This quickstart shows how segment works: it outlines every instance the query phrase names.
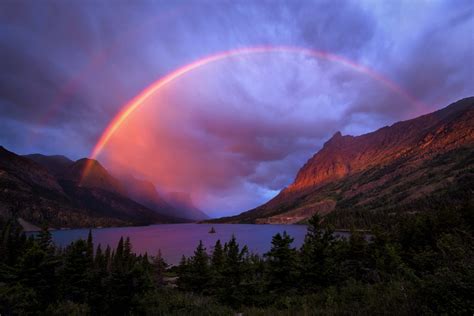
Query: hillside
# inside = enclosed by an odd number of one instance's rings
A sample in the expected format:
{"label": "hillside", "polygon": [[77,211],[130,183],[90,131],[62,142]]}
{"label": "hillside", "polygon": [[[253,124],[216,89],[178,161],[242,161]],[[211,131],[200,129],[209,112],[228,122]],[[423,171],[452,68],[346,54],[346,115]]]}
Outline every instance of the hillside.
{"label": "hillside", "polygon": [[44,167],[52,174],[57,176],[62,174],[75,162],[70,159],[62,155],[53,155],[47,156],[49,155],[35,154],[31,154],[27,155],[24,155],[25,158],[32,160],[38,164]]}
{"label": "hillside", "polygon": [[348,228],[353,225],[361,227],[368,227],[375,223],[383,222],[385,217],[397,212],[416,212],[429,210],[441,204],[459,205],[472,199],[474,184],[474,98],[466,98],[438,111],[410,120],[396,123],[373,132],[359,136],[344,136],[338,131],[299,171],[293,183],[283,190],[273,199],[261,206],[236,216],[218,219],[214,222],[245,223],[298,223],[317,213],[326,216],[325,220],[333,223],[340,228]]}
{"label": "hillside", "polygon": [[72,164],[62,173],[55,175],[45,167],[28,158],[17,155],[0,146],[0,217],[5,218],[11,217],[20,218],[28,223],[38,226],[45,224],[53,228],[140,225],[160,223],[180,222],[184,220],[160,214],[132,200],[123,194],[121,186],[96,160],[84,184],[79,183],[81,173],[87,161],[81,160]]}

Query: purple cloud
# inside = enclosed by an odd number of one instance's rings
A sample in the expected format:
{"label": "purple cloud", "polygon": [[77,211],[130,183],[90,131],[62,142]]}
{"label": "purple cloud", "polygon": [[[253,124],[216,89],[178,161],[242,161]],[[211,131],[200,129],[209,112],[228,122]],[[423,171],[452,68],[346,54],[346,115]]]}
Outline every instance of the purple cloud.
{"label": "purple cloud", "polygon": [[296,54],[272,54],[227,60],[196,70],[154,95],[127,123],[101,158],[110,167],[132,161],[130,168],[153,179],[160,188],[190,190],[200,206],[211,211],[211,215],[225,215],[252,207],[263,202],[291,182],[299,167],[335,132],[359,134],[436,109],[460,98],[468,96],[474,91],[474,50],[472,46],[474,23],[474,6],[471,1],[418,2],[386,2],[375,4],[356,1],[306,1],[220,2],[194,1],[179,4],[166,1],[114,2],[42,1],[23,0],[0,3],[0,125],[0,142],[10,149],[21,153],[40,152],[48,154],[62,153],[77,158],[88,155],[107,124],[124,104],[152,82],[181,66],[209,54],[240,47],[259,45],[290,45],[328,51],[372,68],[393,81],[427,106],[420,109],[374,80],[339,64]]}

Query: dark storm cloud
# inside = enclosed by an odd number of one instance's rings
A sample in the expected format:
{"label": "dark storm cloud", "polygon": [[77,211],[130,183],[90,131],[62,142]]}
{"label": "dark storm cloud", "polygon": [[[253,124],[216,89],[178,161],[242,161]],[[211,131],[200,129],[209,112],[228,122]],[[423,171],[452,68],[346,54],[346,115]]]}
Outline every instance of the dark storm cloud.
{"label": "dark storm cloud", "polygon": [[403,2],[337,1],[99,1],[21,0],[0,2],[0,143],[17,152],[65,153],[75,159],[87,155],[107,124],[121,106],[152,82],[174,69],[204,56],[225,50],[256,45],[292,45],[331,52],[374,69],[425,104],[421,109],[375,80],[335,63],[303,57],[280,57],[257,63],[235,60],[236,66],[218,68],[215,73],[204,73],[197,82],[180,82],[181,90],[171,97],[187,104],[190,117],[185,131],[197,142],[186,153],[192,157],[194,151],[220,149],[225,161],[216,166],[215,177],[208,177],[208,194],[203,204],[222,210],[230,205],[223,196],[235,202],[232,210],[254,206],[291,182],[298,168],[336,131],[357,134],[431,111],[474,92],[474,5],[472,1]]}

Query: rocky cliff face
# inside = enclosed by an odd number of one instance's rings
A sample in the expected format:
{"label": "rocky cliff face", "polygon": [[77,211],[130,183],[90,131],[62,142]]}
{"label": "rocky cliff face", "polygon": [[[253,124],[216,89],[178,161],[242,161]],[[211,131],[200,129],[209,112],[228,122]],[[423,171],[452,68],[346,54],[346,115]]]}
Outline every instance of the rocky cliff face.
{"label": "rocky cliff face", "polygon": [[324,144],[323,148],[308,161],[299,171],[293,184],[288,187],[287,192],[296,191],[316,186],[329,181],[341,178],[378,165],[387,164],[401,157],[411,157],[415,159],[426,159],[433,154],[438,154],[471,142],[473,137],[473,99],[466,99],[439,111],[411,120],[397,123],[389,127],[385,127],[374,132],[356,137],[350,136],[342,136],[339,131],[328,141]]}
{"label": "rocky cliff face", "polygon": [[[412,212],[415,204],[419,208],[429,208],[426,203],[447,193],[452,188],[457,187],[462,194],[462,199],[472,198],[472,190],[465,190],[473,180],[472,172],[474,152],[474,98],[466,98],[443,109],[411,120],[400,122],[361,136],[344,136],[338,131],[299,171],[293,183],[264,205],[235,217],[221,219],[225,222],[271,222],[290,223],[303,220],[315,213],[328,214],[345,214],[363,211],[370,214],[401,210]],[[444,200],[449,200],[455,194],[451,192]]]}

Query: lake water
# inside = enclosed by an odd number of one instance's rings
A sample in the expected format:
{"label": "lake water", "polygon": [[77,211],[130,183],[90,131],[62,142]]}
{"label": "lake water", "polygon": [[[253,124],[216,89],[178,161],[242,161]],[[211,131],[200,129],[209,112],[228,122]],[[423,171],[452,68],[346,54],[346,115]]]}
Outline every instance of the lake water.
{"label": "lake water", "polygon": [[[293,246],[298,248],[302,245],[306,231],[306,225],[273,225],[229,224],[163,224],[149,226],[91,229],[95,245],[101,244],[103,250],[107,244],[115,248],[121,236],[130,237],[134,253],[141,253],[148,252],[149,255],[155,255],[160,248],[162,255],[169,264],[178,264],[182,255],[191,256],[200,240],[202,240],[209,253],[218,239],[223,243],[229,240],[234,233],[240,246],[247,245],[251,252],[262,254],[270,250],[272,237],[276,234],[285,231],[294,238]],[[80,238],[86,239],[89,229],[75,229],[73,230],[61,230],[52,232],[54,242],[59,246],[63,247]],[[211,227],[215,228],[216,233],[209,234]]]}

